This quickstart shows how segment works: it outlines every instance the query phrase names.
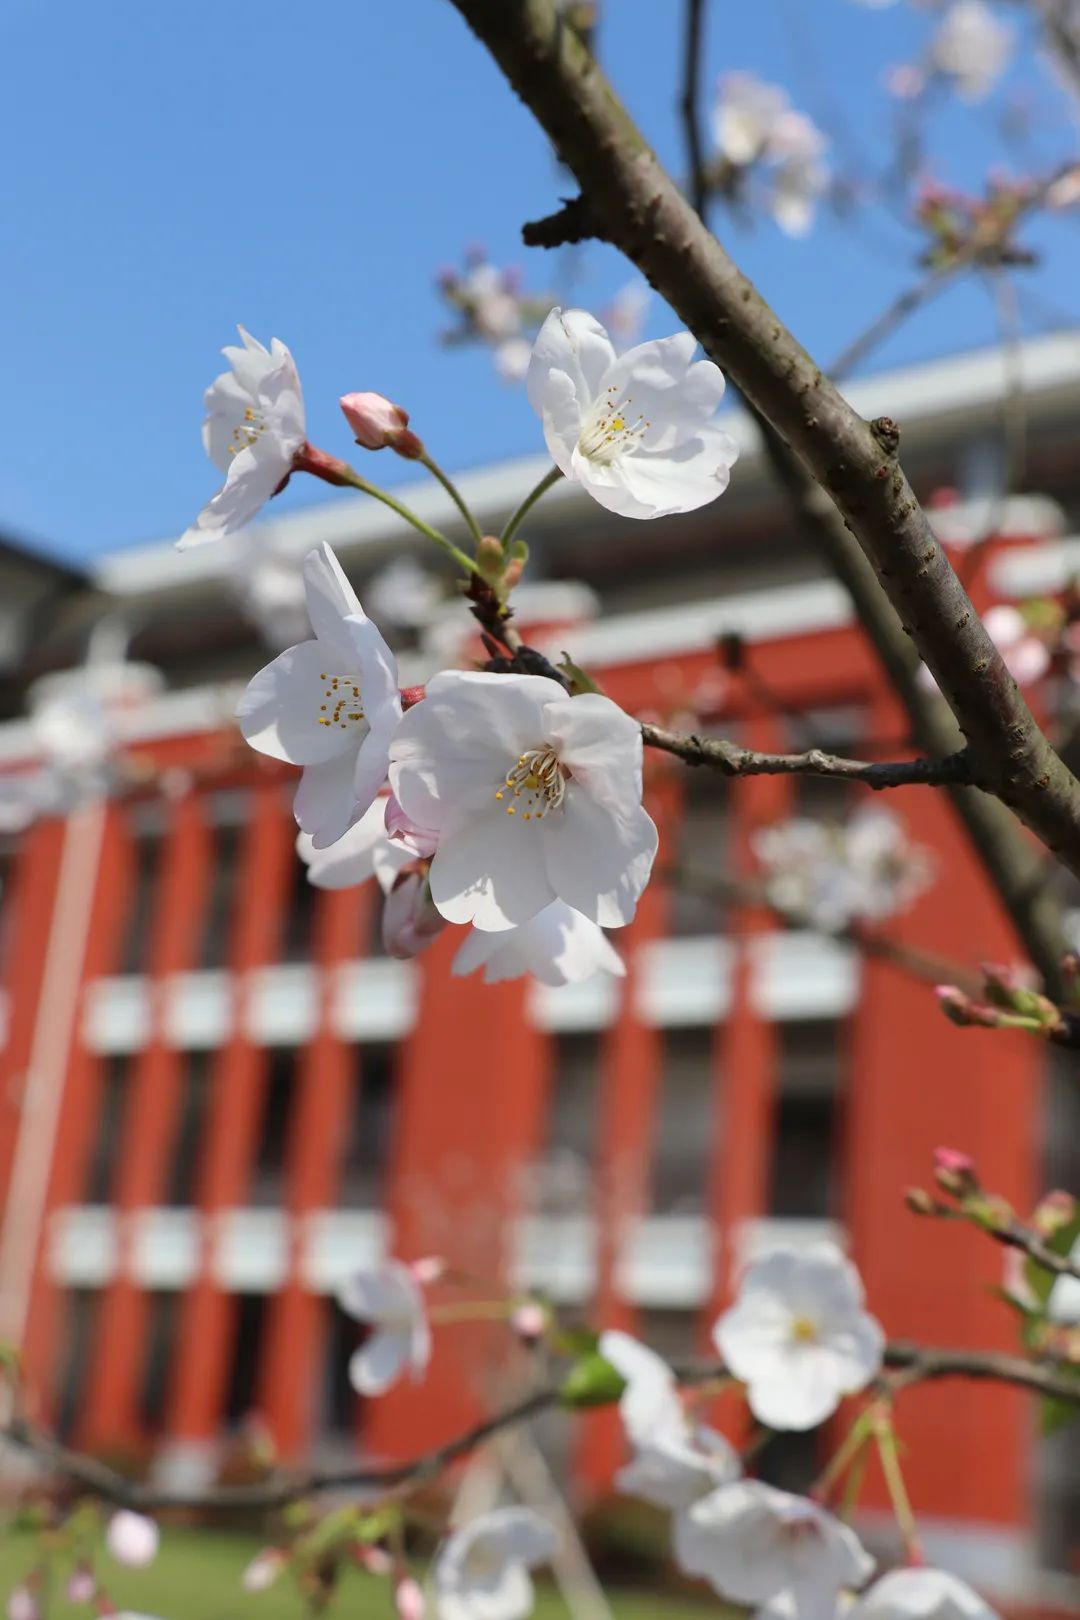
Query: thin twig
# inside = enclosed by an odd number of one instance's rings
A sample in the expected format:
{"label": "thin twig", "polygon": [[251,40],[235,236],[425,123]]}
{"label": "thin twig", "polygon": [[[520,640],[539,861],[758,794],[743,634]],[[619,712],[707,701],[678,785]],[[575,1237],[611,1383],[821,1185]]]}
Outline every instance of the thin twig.
{"label": "thin twig", "polygon": [[641,728],[644,743],[692,764],[710,767],[729,777],[802,774],[861,782],[878,791],[909,785],[942,786],[952,784],[974,785],[973,758],[966,748],[940,759],[921,758],[907,761],[879,762],[850,759],[812,748],[800,753],[768,753],[747,749],[726,739],[672,732],[646,722]]}
{"label": "thin twig", "polygon": [[685,19],[683,78],[680,108],[683,125],[688,171],[687,187],[691,203],[698,215],[704,219],[708,198],[708,181],[700,121],[699,103],[705,0],[686,0]]}

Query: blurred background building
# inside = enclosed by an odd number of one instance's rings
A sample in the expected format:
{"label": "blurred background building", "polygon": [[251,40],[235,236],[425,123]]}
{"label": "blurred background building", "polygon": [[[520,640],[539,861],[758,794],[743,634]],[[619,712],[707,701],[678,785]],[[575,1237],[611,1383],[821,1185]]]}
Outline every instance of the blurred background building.
{"label": "blurred background building", "polygon": [[[311,545],[327,539],[399,651],[404,685],[459,655],[471,621],[420,540],[377,505],[346,497],[266,523],[259,567],[212,545],[180,557],[167,541],[103,556],[84,577],[11,546],[0,548],[0,774],[18,789],[2,840],[4,1042],[0,1057],[0,1334],[23,1345],[32,1400],[69,1440],[178,1481],[212,1476],[230,1430],[257,1410],[284,1456],[413,1453],[468,1423],[499,1383],[483,1337],[440,1332],[428,1381],[365,1405],[347,1385],[353,1335],[332,1294],[349,1269],[384,1255],[442,1254],[471,1272],[541,1289],[572,1316],[629,1328],[669,1354],[701,1353],[740,1260],[768,1240],[841,1233],[863,1271],[872,1307],[895,1338],[1010,1348],[1014,1319],[991,1295],[1001,1257],[969,1231],[914,1220],[902,1202],[941,1142],[973,1152],[988,1183],[1027,1209],[1047,1185],[1078,1186],[1076,1083],[1054,1076],[1036,1042],[949,1027],[924,985],[840,942],[789,929],[716,881],[746,872],[752,831],[793,813],[840,814],[857,796],[847,785],[808,778],[727,780],[650,758],[646,794],[662,832],[658,879],[619,938],[629,975],[553,990],[528,980],[492,987],[448,976],[455,939],[408,963],[383,955],[371,889],[316,893],[294,853],[290,773],[244,748],[229,720],[238,687],[278,647],[307,633],[294,568]],[[903,718],[837,585],[797,535],[744,418],[734,417],[744,456],[730,493],[700,514],[652,524],[623,524],[564,484],[530,518],[531,577],[519,614],[537,645],[569,653],[633,714],[708,727],[763,749],[819,745],[859,756],[893,758],[908,746]],[[906,467],[935,508],[942,538],[969,560],[977,606],[1061,588],[1080,562],[1080,343],[1059,338],[1031,342],[1020,352],[1028,449],[1022,497],[1002,493],[1006,366],[998,351],[937,363],[854,386],[852,398],[901,422]],[[931,1553],[998,1591],[1030,1595],[1035,1570],[1065,1578],[1080,1548],[1080,1468],[1064,1437],[1040,1443],[1031,1403],[1014,1392],[953,1383],[904,1396],[908,1478]],[[947,960],[1014,959],[1018,949],[943,795],[912,787],[889,797],[914,840],[935,850],[937,880],[888,931]],[[602,1500],[621,1452],[612,1413],[581,1419],[561,1460],[583,1494]],[[546,465],[531,461],[477,470],[461,482],[485,529],[497,529]],[[819,1440],[777,1441],[763,1461],[777,1481],[806,1483]],[[58,752],[74,795],[56,803],[39,788],[44,746]],[[434,485],[409,491],[414,508],[454,530],[452,509]],[[95,728],[106,707],[123,768],[102,761]]]}

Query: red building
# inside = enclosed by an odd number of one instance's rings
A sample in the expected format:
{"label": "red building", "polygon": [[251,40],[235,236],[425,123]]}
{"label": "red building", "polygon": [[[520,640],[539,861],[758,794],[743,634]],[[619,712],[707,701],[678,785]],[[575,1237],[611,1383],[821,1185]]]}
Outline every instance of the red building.
{"label": "red building", "polygon": [[[629,974],[553,991],[530,981],[492,987],[448,976],[455,939],[406,964],[382,955],[370,889],[316,894],[294,856],[289,774],[239,746],[228,720],[236,686],[267,656],[237,607],[222,549],[178,555],[165,543],[106,556],[83,588],[69,590],[0,696],[12,716],[30,679],[80,660],[94,625],[122,626],[132,658],[162,670],[166,686],[125,721],[125,786],[5,838],[3,861],[5,1039],[0,1057],[1,1335],[22,1343],[34,1405],[71,1439],[187,1481],[208,1476],[230,1426],[257,1408],[287,1459],[348,1449],[407,1455],[460,1428],[491,1394],[482,1341],[446,1329],[426,1384],[361,1407],[346,1383],[349,1331],[332,1293],[349,1268],[382,1255],[443,1254],[473,1271],[541,1288],[571,1313],[626,1327],[673,1354],[701,1347],[740,1257],[771,1237],[843,1232],[890,1336],[1008,1349],[1014,1324],[985,1286],[1000,1280],[999,1254],[971,1234],[907,1215],[902,1189],[925,1181],[935,1144],[964,1145],[991,1184],[1026,1209],[1049,1184],[1077,1187],[1076,1102],[1035,1043],[947,1026],[925,986],[820,936],[782,930],[767,912],[718,899],[707,878],[744,871],[752,830],[796,810],[838,811],[849,794],[810,778],[735,781],[650,760],[647,796],[662,833],[661,873],[620,938]],[[704,513],[656,524],[621,524],[566,485],[539,507],[529,535],[538,583],[521,608],[538,644],[571,651],[631,713],[670,716],[703,703],[715,728],[762,748],[820,745],[889,758],[906,748],[905,722],[838,587],[793,532],[744,422],[735,423],[745,448],[731,492]],[[1063,584],[1080,556],[1068,529],[1080,496],[1074,443],[1080,398],[1080,345],[1055,337],[1024,348],[1030,497],[1004,499],[995,488],[1005,371],[998,353],[930,365],[856,387],[859,405],[897,417],[917,488],[963,492],[938,518],[958,553],[978,535],[972,587],[980,606]],[[900,1411],[907,1477],[930,1552],[996,1590],[1026,1597],[1058,1589],[1080,1540],[1080,1471],[1065,1439],[1040,1445],[1032,1406],[1017,1393],[944,1383],[905,1394]],[[913,838],[937,851],[938,881],[894,926],[898,938],[959,961],[1015,957],[1018,948],[943,795],[914,787],[891,798]],[[284,555],[328,538],[360,591],[413,538],[381,510],[348,498],[274,519],[266,528]],[[604,1493],[620,1452],[611,1413],[580,1420],[566,1462],[583,1497]],[[462,483],[485,527],[495,527],[544,468],[527,462],[468,475]],[[400,634],[403,682],[437,667],[431,644],[466,617],[452,602],[433,631]],[[38,732],[15,716],[0,725],[0,772],[34,770]],[[723,676],[716,643],[736,631],[748,646],[750,675]],[[813,1440],[776,1449],[775,1477],[805,1480]],[[418,489],[412,504],[453,529],[444,496]]]}

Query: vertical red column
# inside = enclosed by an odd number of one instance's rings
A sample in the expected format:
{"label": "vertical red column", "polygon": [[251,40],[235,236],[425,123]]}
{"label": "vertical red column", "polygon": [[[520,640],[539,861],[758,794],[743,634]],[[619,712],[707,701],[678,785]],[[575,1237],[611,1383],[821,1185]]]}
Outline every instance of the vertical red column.
{"label": "vertical red column", "polygon": [[[862,1271],[871,1307],[892,1337],[992,1349],[1015,1348],[1015,1320],[987,1291],[1002,1276],[1001,1252],[967,1228],[920,1220],[906,1212],[904,1188],[929,1182],[932,1150],[940,1143],[972,1152],[987,1183],[1025,1211],[1036,1196],[1043,1054],[1039,1044],[1017,1035],[954,1028],[941,1016],[931,989],[879,960],[864,959],[861,997],[852,1026],[850,1083],[845,1125],[845,1204],[855,1259]],[[1023,1528],[1029,1513],[1031,1406],[1019,1392],[957,1383],[905,1393],[897,1417],[905,1448],[905,1472],[917,1514],[946,1516],[959,1525]],[[935,852],[936,879],[932,888],[888,929],[892,937],[970,966],[974,959],[1017,960],[1019,947],[946,797],[939,791],[911,788],[889,794],[889,806],[902,818],[910,838]],[[874,712],[872,735],[895,735],[889,698],[881,698]],[[870,1481],[868,1499],[886,1504],[880,1482]]]}
{"label": "vertical red column", "polygon": [[[520,1203],[522,1170],[536,1155],[549,1073],[548,1042],[528,1021],[526,979],[486,987],[479,974],[461,980],[450,977],[450,963],[464,935],[449,929],[416,965],[421,977],[418,1021],[403,1054],[390,1200],[394,1254],[406,1260],[437,1252],[456,1266],[483,1277],[505,1280]],[[397,1388],[370,1406],[365,1433],[374,1451],[399,1456],[430,1447],[455,1432],[497,1398],[496,1375],[504,1330],[450,1325],[436,1334],[433,1363],[423,1384]]]}
{"label": "vertical red column", "polygon": [[307,1287],[302,1273],[309,1216],[316,1210],[333,1207],[340,1175],[342,1143],[346,1139],[356,1073],[356,1052],[335,1032],[333,1017],[338,967],[356,954],[373,895],[371,883],[361,888],[318,894],[312,957],[319,976],[318,1028],[304,1054],[298,1080],[295,1114],[290,1124],[285,1201],[288,1230],[287,1276],[272,1304],[260,1373],[260,1411],[269,1423],[277,1451],[286,1460],[303,1456],[313,1437],[313,1405],[320,1382],[319,1356],[323,1339],[321,1298]]}
{"label": "vertical red column", "polygon": [[[713,1288],[701,1329],[706,1336],[718,1312],[730,1301],[742,1224],[768,1212],[776,1102],[775,1089],[778,1045],[775,1027],[764,1018],[755,1003],[753,979],[763,944],[776,926],[767,907],[753,903],[735,905],[728,910],[731,974],[728,1014],[717,1032],[712,1154],[708,1193],[708,1212],[715,1243]],[[760,776],[732,781],[732,867],[742,877],[754,874],[751,845],[755,831],[792,813],[791,778]],[[782,751],[783,731],[773,715],[756,715],[747,720],[746,745],[760,751]]]}
{"label": "vertical red column", "polygon": [[[100,1099],[101,1057],[86,1046],[80,1026],[86,982],[116,970],[133,875],[133,851],[123,806],[95,802],[73,812],[67,822],[45,968],[37,1007],[30,1082],[41,1081],[39,1098],[23,1120],[34,1141],[20,1131],[10,1190],[11,1203],[24,1215],[27,1255],[33,1245],[33,1268],[23,1340],[28,1390],[40,1410],[50,1404],[58,1341],[58,1289],[49,1272],[46,1255],[49,1218],[56,1209],[77,1200],[85,1181],[88,1156]],[[8,1222],[7,1231],[18,1233],[20,1223]]]}
{"label": "vertical red column", "polygon": [[[641,898],[633,923],[612,937],[627,961],[616,1018],[602,1045],[594,1176],[597,1268],[594,1320],[604,1327],[636,1333],[637,1309],[619,1288],[618,1267],[625,1241],[637,1220],[649,1210],[651,1149],[663,1066],[662,1030],[644,1021],[640,1013],[640,978],[645,946],[666,935],[671,891],[659,880],[652,881]],[[617,1411],[604,1407],[582,1417],[577,1473],[582,1482],[595,1492],[605,1491],[621,1461],[624,1443]],[[650,776],[645,800],[660,832],[660,861],[674,848],[682,799],[683,772],[666,761],[647,761]]]}
{"label": "vertical red column", "polygon": [[199,1270],[183,1304],[170,1405],[170,1435],[180,1444],[212,1441],[219,1429],[229,1374],[235,1304],[217,1272],[222,1215],[243,1201],[257,1144],[266,1070],[266,1049],[253,1038],[250,1028],[251,973],[276,958],[284,922],[296,830],[286,812],[280,784],[263,782],[251,790],[252,810],[241,849],[230,954],[233,994],[233,1021],[230,1036],[216,1056],[210,1087],[211,1103],[201,1155],[199,1191]]}
{"label": "vertical red column", "polygon": [[208,888],[211,843],[198,796],[188,793],[172,803],[153,903],[147,961],[150,1022],[147,1044],[134,1061],[117,1162],[117,1178],[113,1196],[118,1222],[118,1260],[116,1273],[101,1302],[79,1434],[82,1444],[118,1443],[129,1447],[139,1441],[138,1399],[148,1321],[148,1297],[134,1276],[134,1247],[139,1213],[163,1199],[178,1119],[184,1071],[184,1054],[170,1039],[167,1026],[170,977],[195,965]]}
{"label": "vertical red column", "polygon": [[22,1104],[53,913],[65,824],[56,820],[37,823],[24,835],[14,862],[10,883],[2,897],[4,946],[3,980],[7,1020],[6,1040],[0,1048],[0,1207],[5,1202],[20,1122]]}

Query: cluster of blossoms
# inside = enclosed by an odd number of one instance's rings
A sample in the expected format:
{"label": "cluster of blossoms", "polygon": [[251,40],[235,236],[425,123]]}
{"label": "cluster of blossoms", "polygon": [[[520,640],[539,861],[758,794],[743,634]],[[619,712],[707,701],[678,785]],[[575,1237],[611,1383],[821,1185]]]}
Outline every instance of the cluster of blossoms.
{"label": "cluster of blossoms", "polygon": [[946,84],[962,101],[974,103],[985,99],[1003,76],[1012,58],[1015,36],[1013,29],[998,17],[986,0],[949,0],[943,7],[920,61],[892,68],[886,82],[892,94],[902,99],[912,99],[922,95],[936,84]]}
{"label": "cluster of blossoms", "polygon": [[[616,1395],[631,1458],[617,1476],[617,1489],[670,1513],[672,1554],[682,1574],[704,1580],[726,1601],[753,1606],[760,1617],[788,1616],[798,1620],[834,1620],[849,1594],[866,1586],[876,1566],[852,1529],[817,1500],[792,1494],[745,1476],[739,1456],[723,1436],[698,1420],[669,1366],[646,1346],[623,1332],[601,1333],[593,1360],[608,1398]],[[729,1374],[742,1384],[751,1414],[770,1430],[807,1430],[832,1417],[842,1400],[866,1390],[881,1372],[885,1340],[879,1323],[865,1311],[859,1273],[835,1245],[824,1241],[801,1250],[779,1247],[747,1266],[736,1301],[716,1322],[712,1338]],[[556,1541],[551,1527],[526,1509],[503,1509],[451,1534],[435,1562],[432,1583],[441,1620],[524,1620],[533,1600],[527,1569],[550,1558]],[[408,1266],[396,1261],[347,1279],[338,1296],[343,1308],[369,1330],[349,1369],[354,1385],[366,1395],[380,1394],[404,1373],[423,1378],[431,1353],[431,1333],[422,1284],[443,1274],[439,1262],[427,1260]],[[862,1592],[856,1612],[871,1617],[951,1617],[958,1613],[988,1620],[992,1613],[963,1582],[943,1572],[922,1568],[893,1572]],[[535,1306],[537,1334],[552,1325],[542,1309]],[[578,1390],[588,1401],[588,1380]]]}
{"label": "cluster of blossoms", "polygon": [[740,200],[747,196],[752,176],[762,181],[761,206],[787,235],[802,236],[810,229],[817,205],[830,186],[830,172],[825,161],[826,137],[808,117],[791,106],[786,91],[747,72],[729,72],[719,78],[713,109],[713,134],[722,169],[719,179],[721,188]]}
{"label": "cluster of blossoms", "polygon": [[[331,549],[325,544],[307,555],[301,571],[310,636],[287,647],[251,680],[237,710],[242,733],[254,749],[302,768],[293,808],[313,883],[332,888],[376,876],[387,896],[385,937],[392,955],[414,955],[448,923],[473,927],[456,958],[459,973],[483,967],[489,980],[530,971],[553,984],[622,966],[602,931],[630,922],[657,853],[657,830],[642,805],[642,743],[639,725],[599,692],[572,695],[558,677],[500,668],[444,671],[402,701],[395,657],[376,624],[368,618]],[[686,332],[618,354],[605,329],[584,311],[554,311],[547,317],[530,352],[527,388],[557,468],[611,511],[646,519],[695,509],[723,493],[737,452],[733,440],[713,421],[725,388],[717,366],[694,358],[695,342]],[[308,445],[299,380],[289,352],[277,339],[268,351],[243,332],[244,347],[226,351],[233,365],[208,391],[205,442],[227,482],[180,541],[181,547],[230,533],[247,521],[296,469],[368,488],[345,464]],[[350,394],[341,405],[358,444],[422,460],[427,456],[404,411],[378,394]],[[507,566],[494,576],[504,597],[514,578]],[[482,568],[458,554],[477,576]]]}
{"label": "cluster of blossoms", "polygon": [[[93,1605],[95,1613],[110,1620],[153,1620],[147,1616],[119,1610],[111,1601],[99,1572],[95,1569],[91,1546],[96,1536],[98,1523],[96,1509],[85,1507],[75,1514],[66,1534],[61,1533],[57,1538],[61,1546],[67,1538],[72,1544],[68,1551],[72,1566],[64,1584],[64,1600],[74,1606]],[[115,1563],[127,1569],[142,1570],[153,1563],[159,1550],[160,1534],[155,1521],[143,1515],[126,1509],[115,1512],[104,1528],[105,1552]],[[6,1607],[7,1620],[44,1620],[45,1571],[35,1571],[9,1592]]]}
{"label": "cluster of blossoms", "polygon": [[930,851],[910,841],[898,816],[886,807],[872,804],[858,807],[842,825],[806,818],[795,818],[760,829],[753,837],[753,851],[761,869],[768,901],[793,921],[833,934],[858,924],[878,924],[908,907],[933,881],[934,867]]}
{"label": "cluster of blossoms", "polygon": [[[534,336],[558,301],[552,294],[525,291],[519,266],[496,267],[481,248],[474,248],[466,254],[463,272],[447,266],[438,272],[435,284],[455,319],[455,324],[442,334],[442,342],[450,347],[476,342],[491,349],[496,374],[506,382],[522,382],[528,374]],[[619,291],[601,313],[603,322],[617,349],[628,348],[639,341],[649,294],[642,284],[634,281]]]}

